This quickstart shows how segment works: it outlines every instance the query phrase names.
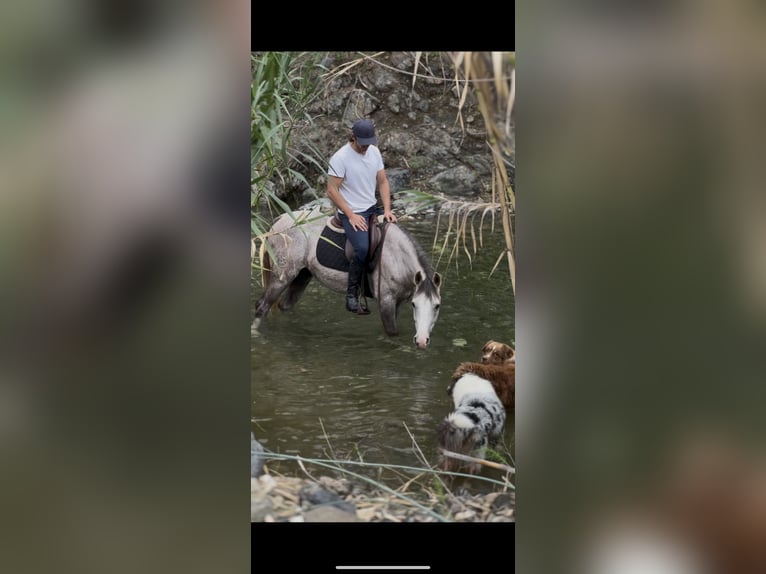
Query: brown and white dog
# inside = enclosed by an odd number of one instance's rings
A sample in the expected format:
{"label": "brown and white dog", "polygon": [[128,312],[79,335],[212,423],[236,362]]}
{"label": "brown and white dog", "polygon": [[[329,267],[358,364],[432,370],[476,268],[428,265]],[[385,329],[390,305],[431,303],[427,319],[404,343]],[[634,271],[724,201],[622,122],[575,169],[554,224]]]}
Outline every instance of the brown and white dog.
{"label": "brown and white dog", "polygon": [[492,385],[495,392],[505,409],[512,410],[515,408],[515,362],[508,362],[504,364],[488,364],[473,362],[464,362],[459,364],[452,376],[451,382],[447,389],[447,394],[452,395],[455,382],[467,373],[471,373],[489,381]]}
{"label": "brown and white dog", "polygon": [[[502,436],[507,413],[489,381],[471,373],[465,373],[450,386],[455,410],[442,420],[437,430],[437,439],[439,446],[443,449],[477,458],[484,458],[487,447],[495,445]],[[442,456],[440,464],[441,468],[447,471],[459,471],[464,470],[471,474],[478,473],[482,465],[475,462],[466,462],[447,456]]]}
{"label": "brown and white dog", "polygon": [[482,349],[482,357],[481,362],[485,364],[502,364],[515,363],[515,350],[509,345],[491,340],[486,343]]}

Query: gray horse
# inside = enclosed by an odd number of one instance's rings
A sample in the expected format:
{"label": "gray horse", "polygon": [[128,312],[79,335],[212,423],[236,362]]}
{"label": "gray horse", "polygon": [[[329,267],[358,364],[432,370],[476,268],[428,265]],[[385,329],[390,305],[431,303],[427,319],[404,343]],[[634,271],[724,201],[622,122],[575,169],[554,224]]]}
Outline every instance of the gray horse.
{"label": "gray horse", "polygon": [[[263,244],[261,251],[265,290],[257,302],[252,329],[256,332],[261,321],[279,298],[280,310],[289,310],[296,304],[313,276],[328,289],[341,293],[347,290],[347,274],[349,252],[346,247],[344,234],[327,235],[327,225],[332,217],[317,211],[302,210],[280,216],[267,235],[268,248]],[[385,332],[390,336],[398,335],[396,319],[400,306],[407,301],[412,303],[416,332],[412,340],[418,348],[425,349],[430,343],[430,334],[439,314],[441,277],[433,268],[422,249],[413,237],[397,224],[387,224],[385,236],[374,270],[366,277],[370,296],[378,300],[378,306]],[[330,266],[326,252],[335,251],[334,259],[346,264]]]}

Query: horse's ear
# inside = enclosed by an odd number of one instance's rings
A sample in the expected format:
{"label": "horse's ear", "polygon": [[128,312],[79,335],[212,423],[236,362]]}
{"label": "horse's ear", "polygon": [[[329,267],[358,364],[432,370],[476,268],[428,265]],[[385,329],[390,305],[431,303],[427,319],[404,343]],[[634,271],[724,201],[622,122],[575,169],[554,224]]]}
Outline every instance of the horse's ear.
{"label": "horse's ear", "polygon": [[435,272],[433,277],[433,281],[434,285],[438,288],[440,288],[442,280],[442,279],[441,275],[437,272]]}
{"label": "horse's ear", "polygon": [[418,286],[423,280],[423,273],[422,275],[421,271],[417,271],[415,277],[415,285]]}

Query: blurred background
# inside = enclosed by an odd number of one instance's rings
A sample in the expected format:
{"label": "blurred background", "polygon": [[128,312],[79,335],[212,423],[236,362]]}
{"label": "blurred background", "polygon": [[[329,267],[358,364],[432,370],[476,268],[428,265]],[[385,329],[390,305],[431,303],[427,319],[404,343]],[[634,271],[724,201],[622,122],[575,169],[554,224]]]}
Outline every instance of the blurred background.
{"label": "blurred background", "polygon": [[765,68],[764,13],[762,6],[744,2],[546,2],[517,7],[517,169],[517,252],[517,572],[766,572],[766,481],[764,447],[766,308],[766,197],[762,182]]}
{"label": "blurred background", "polygon": [[237,0],[218,2],[33,2],[5,3],[0,20],[0,291],[0,454],[3,460],[1,501],[4,517],[2,571],[122,572],[247,570],[250,558],[247,485],[249,402],[249,171],[250,3]]}

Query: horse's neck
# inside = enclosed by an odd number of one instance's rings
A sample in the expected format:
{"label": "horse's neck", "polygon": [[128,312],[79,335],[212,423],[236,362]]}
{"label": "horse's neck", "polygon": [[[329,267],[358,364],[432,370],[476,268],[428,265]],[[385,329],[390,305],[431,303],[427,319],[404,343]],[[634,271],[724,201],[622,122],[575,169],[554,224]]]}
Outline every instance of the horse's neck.
{"label": "horse's neck", "polygon": [[396,254],[392,259],[398,263],[397,267],[401,272],[401,276],[408,281],[419,271],[428,276],[428,269],[420,259],[417,248],[412,239],[409,235],[400,229],[397,229],[400,235],[397,248],[403,251],[403,253]]}

